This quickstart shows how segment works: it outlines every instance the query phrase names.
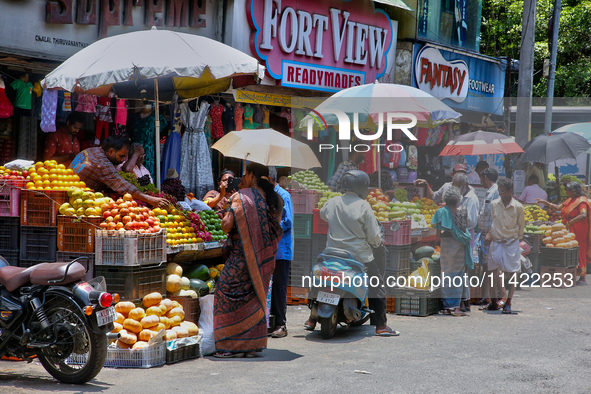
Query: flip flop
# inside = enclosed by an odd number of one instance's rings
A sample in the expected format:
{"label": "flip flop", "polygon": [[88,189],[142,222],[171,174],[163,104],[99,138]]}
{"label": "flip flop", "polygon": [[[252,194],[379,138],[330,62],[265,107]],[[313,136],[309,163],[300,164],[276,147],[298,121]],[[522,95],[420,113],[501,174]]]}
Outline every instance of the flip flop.
{"label": "flip flop", "polygon": [[222,352],[218,352],[213,354],[213,357],[220,358],[241,358],[245,356],[245,354],[244,353],[240,353]]}
{"label": "flip flop", "polygon": [[455,311],[450,313],[452,315],[450,316],[458,317],[467,316],[465,312],[459,311],[461,312],[457,313]]}
{"label": "flip flop", "polygon": [[316,326],[316,324],[312,325],[308,324],[308,323],[307,321],[304,325],[304,329],[308,331],[314,331]]}
{"label": "flip flop", "polygon": [[502,311],[502,314],[512,314],[511,306],[505,304]]}
{"label": "flip flop", "polygon": [[401,332],[390,329],[389,331],[385,331],[380,333],[376,333],[376,336],[381,336],[385,337],[394,336],[399,336]]}

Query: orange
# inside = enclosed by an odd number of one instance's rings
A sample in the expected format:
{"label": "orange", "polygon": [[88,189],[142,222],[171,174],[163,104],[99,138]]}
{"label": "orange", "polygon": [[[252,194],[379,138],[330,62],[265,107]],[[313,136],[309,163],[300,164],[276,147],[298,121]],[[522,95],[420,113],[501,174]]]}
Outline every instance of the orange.
{"label": "orange", "polygon": [[36,186],[35,185],[33,182],[28,182],[26,185],[26,189],[31,189]]}
{"label": "orange", "polygon": [[73,175],[74,173],[72,169],[66,169],[66,174],[69,175]]}
{"label": "orange", "polygon": [[59,169],[65,170],[66,168],[64,164],[58,164],[57,167]]}

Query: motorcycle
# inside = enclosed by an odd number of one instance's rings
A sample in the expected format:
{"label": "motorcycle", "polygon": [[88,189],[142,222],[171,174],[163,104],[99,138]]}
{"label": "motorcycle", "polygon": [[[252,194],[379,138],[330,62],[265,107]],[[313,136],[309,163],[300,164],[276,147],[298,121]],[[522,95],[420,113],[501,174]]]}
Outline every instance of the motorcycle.
{"label": "motorcycle", "polygon": [[[91,380],[102,370],[107,354],[107,341],[115,338],[120,334],[107,334],[113,329],[116,313],[112,304],[118,302],[119,296],[105,292],[106,286],[104,277],[97,277],[87,282],[83,280],[88,269],[77,261],[87,257],[81,257],[68,263],[43,263],[27,268],[10,266],[4,259],[0,259],[0,356],[9,356],[29,360],[38,357],[41,363],[48,373],[61,382],[75,384],[82,384]],[[86,362],[81,365],[70,365],[67,360],[73,354],[85,355]]]}
{"label": "motorcycle", "polygon": [[335,248],[327,248],[317,257],[317,263],[312,269],[311,277],[312,281],[310,291],[310,301],[308,305],[311,310],[311,318],[319,322],[321,326],[321,335],[325,340],[334,337],[338,325],[343,323],[346,327],[353,326],[359,326],[365,323],[373,312],[367,307],[369,290],[365,278],[365,266],[355,260],[350,252]]}

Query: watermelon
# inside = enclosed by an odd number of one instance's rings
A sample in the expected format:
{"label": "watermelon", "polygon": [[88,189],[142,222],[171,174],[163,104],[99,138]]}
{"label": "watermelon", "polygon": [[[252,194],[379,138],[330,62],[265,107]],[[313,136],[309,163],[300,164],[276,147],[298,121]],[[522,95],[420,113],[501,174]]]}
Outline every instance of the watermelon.
{"label": "watermelon", "polygon": [[211,278],[210,277],[209,269],[206,265],[200,264],[196,265],[194,265],[188,268],[184,273],[187,278],[192,279],[198,279],[205,282],[206,281]]}
{"label": "watermelon", "polygon": [[210,288],[207,283],[201,280],[197,279],[190,279],[190,290],[194,290],[198,295],[199,297],[204,296],[210,293]]}
{"label": "watermelon", "polygon": [[423,258],[431,258],[435,251],[433,247],[427,246],[423,246],[414,251],[414,255],[415,259],[419,260]]}

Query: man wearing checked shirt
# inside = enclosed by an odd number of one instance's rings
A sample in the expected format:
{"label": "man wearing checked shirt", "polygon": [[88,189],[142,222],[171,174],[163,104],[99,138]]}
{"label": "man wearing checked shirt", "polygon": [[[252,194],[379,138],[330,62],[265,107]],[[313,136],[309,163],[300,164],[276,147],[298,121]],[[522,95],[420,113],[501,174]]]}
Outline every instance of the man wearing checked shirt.
{"label": "man wearing checked shirt", "polygon": [[338,192],[338,186],[340,182],[343,175],[347,172],[353,170],[359,170],[358,165],[364,162],[365,158],[365,152],[352,152],[345,161],[340,164],[335,172],[328,182],[327,181],[327,186],[334,192]]}

